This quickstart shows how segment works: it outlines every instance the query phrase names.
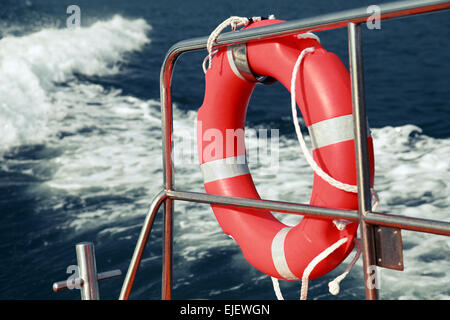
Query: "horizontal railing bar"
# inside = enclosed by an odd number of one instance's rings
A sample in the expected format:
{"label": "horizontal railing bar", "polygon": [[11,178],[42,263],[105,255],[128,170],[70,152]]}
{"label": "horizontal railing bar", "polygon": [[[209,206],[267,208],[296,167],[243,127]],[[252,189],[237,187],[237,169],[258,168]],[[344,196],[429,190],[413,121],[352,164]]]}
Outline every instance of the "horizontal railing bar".
{"label": "horizontal railing bar", "polygon": [[[250,199],[224,196],[212,195],[204,193],[170,190],[166,190],[166,196],[175,200],[222,205],[251,208],[254,209],[264,209],[289,214],[294,214],[319,218],[342,219],[358,222],[360,218],[357,211],[327,208],[295,203],[260,199]],[[361,218],[365,220],[368,224],[400,228],[406,230],[450,236],[450,222],[416,218],[375,212],[371,212]]]}
{"label": "horizontal railing bar", "polygon": [[[111,270],[113,271],[109,271],[103,272],[98,274],[97,281],[99,281],[108,280],[113,278],[120,277],[122,274],[121,270]],[[56,292],[66,289],[69,289],[69,284],[69,280],[65,280],[63,281],[55,282],[53,285],[53,291]],[[76,284],[76,287],[80,287],[81,288],[84,284],[84,282],[82,278],[78,277],[79,278],[73,279],[70,282]]]}
{"label": "horizontal railing bar", "polygon": [[[314,31],[321,31],[345,27],[351,22],[357,24],[366,22],[368,18],[372,16],[373,12],[367,10],[367,6],[362,8],[354,9],[308,18],[294,20],[287,22],[256,28],[224,33],[219,36],[217,40],[217,46],[218,46],[277,37],[291,35],[301,32]],[[414,0],[412,1],[401,1],[383,4],[379,4],[380,12],[379,20],[384,20],[448,9],[450,8],[450,1],[438,0]],[[169,51],[168,56],[174,53],[178,53],[206,48],[208,37],[199,37],[190,39],[183,40],[173,45]]]}
{"label": "horizontal railing bar", "polygon": [[400,228],[405,230],[428,233],[447,236],[450,236],[450,222],[427,219],[416,218],[382,213],[377,213],[374,212],[367,214],[364,218],[365,221],[373,225],[378,225],[383,226]]}
{"label": "horizontal railing bar", "polygon": [[165,192],[167,196],[175,200],[214,204],[249,208],[254,209],[263,209],[275,211],[280,213],[295,214],[305,216],[309,216],[321,218],[334,218],[345,219],[357,222],[359,221],[359,216],[357,211],[349,210],[343,210],[321,207],[307,205],[287,202],[258,199],[252,199],[212,195],[203,193],[169,190]]}

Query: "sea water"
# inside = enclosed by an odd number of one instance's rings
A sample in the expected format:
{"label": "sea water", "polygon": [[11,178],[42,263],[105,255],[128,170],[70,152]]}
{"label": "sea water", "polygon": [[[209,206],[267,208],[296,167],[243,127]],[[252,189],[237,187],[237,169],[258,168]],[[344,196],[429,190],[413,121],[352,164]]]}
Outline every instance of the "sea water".
{"label": "sea water", "polygon": [[[80,11],[80,28],[67,28],[69,1],[5,0],[0,6],[0,269],[1,299],[79,299],[79,290],[52,293],[52,282],[69,278],[68,266],[76,264],[75,243],[91,240],[95,245],[98,272],[119,269],[126,273],[140,230],[152,198],[162,187],[161,121],[158,74],[166,52],[175,42],[187,38],[207,35],[222,21],[232,15],[253,16],[274,14],[277,18],[289,20],[370,5],[369,1],[317,1],[306,3],[295,1],[253,1],[240,3],[231,1],[76,1]],[[450,196],[450,123],[449,12],[382,22],[379,29],[363,28],[367,111],[375,148],[375,185],[380,197],[378,211],[430,219],[449,221]],[[176,201],[174,220],[173,295],[177,299],[275,299],[270,278],[248,264],[236,243],[223,233],[208,205]],[[308,203],[311,192],[313,173],[300,151],[290,116],[289,93],[279,84],[256,88],[248,109],[246,142],[249,153],[261,155],[250,161],[250,169],[261,198]],[[446,237],[403,231],[404,272],[382,269],[380,273],[380,290],[382,299],[450,299],[450,242]],[[203,100],[204,78],[201,63],[207,52],[203,51],[183,55],[176,65],[173,83],[175,163],[177,189],[203,192],[202,176],[196,158],[195,133],[196,113]],[[155,299],[160,298],[162,213],[157,218],[130,297],[134,299]],[[361,259],[342,283],[340,296],[329,295],[328,282],[341,273],[352,257],[353,252],[343,264],[324,277],[310,282],[309,299],[364,299],[364,285]],[[338,54],[343,62],[348,65],[346,29],[318,33],[325,48]],[[100,283],[101,299],[117,299],[124,276]],[[300,284],[282,281],[281,288],[286,299],[298,299]],[[278,214],[285,224],[297,224],[299,217]],[[268,140],[261,139],[261,130],[269,131]]]}

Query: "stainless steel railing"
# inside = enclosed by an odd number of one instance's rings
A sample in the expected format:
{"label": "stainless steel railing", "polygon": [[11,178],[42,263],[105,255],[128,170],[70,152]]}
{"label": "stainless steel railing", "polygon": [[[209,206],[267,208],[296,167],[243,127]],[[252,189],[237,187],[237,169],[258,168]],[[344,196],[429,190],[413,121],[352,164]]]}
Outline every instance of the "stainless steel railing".
{"label": "stainless steel railing", "polygon": [[[368,154],[364,90],[361,26],[371,16],[365,8],[351,10],[257,28],[225,33],[218,38],[217,47],[227,45],[291,35],[302,32],[327,30],[347,27],[352,94],[353,114],[355,129],[355,143],[359,207],[358,211],[333,209],[286,202],[228,197],[174,190],[174,170],[171,156],[173,149],[172,135],[173,121],[171,93],[171,81],[175,62],[182,53],[206,48],[207,37],[185,40],[177,43],[170,48],[163,63],[160,76],[162,119],[163,176],[164,188],[155,196],[145,220],[120,294],[120,299],[128,299],[155,218],[159,208],[164,204],[164,225],[162,285],[162,299],[171,299],[172,275],[173,204],[176,200],[252,208],[262,208],[289,214],[296,214],[313,217],[342,218],[360,223],[362,245],[364,277],[367,285],[370,275],[370,266],[377,265],[377,254],[375,248],[374,227],[382,226],[450,236],[450,223],[441,221],[414,218],[390,214],[371,212],[370,180],[368,164]],[[418,1],[414,0],[397,2],[379,5],[380,11],[379,19],[383,20],[449,9],[450,1]],[[375,287],[366,285],[366,299],[378,299],[378,289]]]}

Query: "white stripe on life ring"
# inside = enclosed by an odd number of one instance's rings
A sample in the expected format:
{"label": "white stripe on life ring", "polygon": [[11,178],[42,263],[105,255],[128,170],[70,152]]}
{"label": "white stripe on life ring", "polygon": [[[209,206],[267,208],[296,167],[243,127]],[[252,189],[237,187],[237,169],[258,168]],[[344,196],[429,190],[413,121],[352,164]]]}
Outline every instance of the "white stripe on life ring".
{"label": "white stripe on life ring", "polygon": [[240,155],[238,156],[230,157],[223,159],[216,160],[204,163],[200,165],[202,173],[203,173],[204,183],[235,177],[242,175],[249,174],[250,172],[247,164],[245,155]]}
{"label": "white stripe on life ring", "polygon": [[285,239],[291,227],[285,227],[280,230],[275,236],[272,242],[271,249],[273,262],[276,269],[279,274],[284,278],[290,280],[299,280],[299,278],[294,275],[289,268],[286,259],[284,247]]}
{"label": "white stripe on life ring", "polygon": [[[354,131],[353,114],[333,118],[318,122],[308,127],[309,132],[313,149],[315,149],[330,145],[341,142],[354,139]],[[370,136],[370,131],[369,126],[367,126],[368,130],[367,135]]]}

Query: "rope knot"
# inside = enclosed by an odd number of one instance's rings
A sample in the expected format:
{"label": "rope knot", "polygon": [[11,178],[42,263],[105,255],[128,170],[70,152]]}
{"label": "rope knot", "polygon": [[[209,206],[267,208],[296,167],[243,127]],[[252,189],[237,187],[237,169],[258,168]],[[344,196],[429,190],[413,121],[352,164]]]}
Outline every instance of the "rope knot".
{"label": "rope knot", "polygon": [[[230,25],[232,31],[236,31],[238,27],[244,27],[254,22],[263,20],[263,17],[253,17],[249,18],[236,16],[231,16],[218,25],[214,31],[210,35],[207,42],[207,47],[208,55],[205,59],[202,64],[204,73],[206,73],[207,69],[211,68],[212,58],[215,53],[217,53],[217,50],[212,51],[214,44],[216,44],[219,36],[222,31]],[[275,19],[275,15],[271,14],[268,19]],[[208,61],[208,68],[206,68],[206,61]]]}
{"label": "rope knot", "polygon": [[338,279],[336,279],[328,283],[329,288],[329,292],[333,295],[338,295],[340,291],[340,288],[339,281],[336,280]]}

